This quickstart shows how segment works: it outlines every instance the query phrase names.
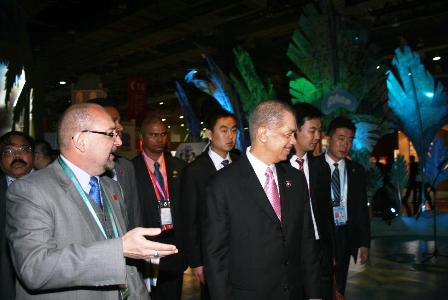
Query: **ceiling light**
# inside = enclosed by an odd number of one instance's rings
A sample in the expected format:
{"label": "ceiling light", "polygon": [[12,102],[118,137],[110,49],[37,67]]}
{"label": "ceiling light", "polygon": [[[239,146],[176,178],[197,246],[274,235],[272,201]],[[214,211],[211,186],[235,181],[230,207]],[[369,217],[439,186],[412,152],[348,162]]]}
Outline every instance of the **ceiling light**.
{"label": "ceiling light", "polygon": [[170,129],[171,127],[172,126],[168,125],[167,128]]}
{"label": "ceiling light", "polygon": [[60,85],[64,85],[68,82],[64,81],[60,81],[59,83]]}
{"label": "ceiling light", "polygon": [[376,69],[380,69],[380,65],[377,65]]}
{"label": "ceiling light", "polygon": [[179,126],[184,127],[184,124],[183,123]]}
{"label": "ceiling light", "polygon": [[178,117],[180,118],[178,119],[183,119],[185,117],[182,115]]}
{"label": "ceiling light", "polygon": [[158,105],[163,105],[165,103],[162,101],[158,103],[160,104]]}
{"label": "ceiling light", "polygon": [[441,57],[439,56],[435,56],[431,59],[434,61],[442,60],[441,59]]}
{"label": "ceiling light", "polygon": [[164,122],[166,121],[166,118],[163,118],[161,119],[163,123]]}
{"label": "ceiling light", "polygon": [[201,121],[200,124],[203,125],[204,123],[205,122]]}

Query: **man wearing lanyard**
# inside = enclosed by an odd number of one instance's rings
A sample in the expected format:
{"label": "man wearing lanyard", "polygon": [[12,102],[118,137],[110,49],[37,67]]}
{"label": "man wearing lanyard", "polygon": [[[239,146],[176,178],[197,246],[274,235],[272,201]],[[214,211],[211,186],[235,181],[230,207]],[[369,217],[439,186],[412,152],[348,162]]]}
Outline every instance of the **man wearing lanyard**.
{"label": "man wearing lanyard", "polygon": [[94,104],[77,104],[68,108],[62,116],[58,129],[58,139],[61,156],[49,166],[15,182],[9,188],[7,194],[7,224],[6,231],[11,247],[14,266],[19,279],[16,283],[17,299],[115,299],[149,299],[146,288],[141,277],[129,259],[146,259],[178,253],[176,247],[146,240],[145,236],[153,236],[161,232],[158,228],[136,228],[127,232],[120,202],[123,196],[117,183],[108,177],[98,177],[114,166],[113,153],[121,143],[113,121],[103,108]]}
{"label": "man wearing lanyard", "polygon": [[185,249],[189,265],[192,269],[195,279],[199,281],[201,285],[201,299],[210,299],[209,293],[205,284],[205,280],[203,262],[201,235],[204,215],[205,188],[208,181],[215,173],[236,160],[238,156],[230,152],[235,147],[237,131],[237,124],[235,116],[229,112],[224,110],[220,110],[211,114],[206,122],[206,133],[210,143],[208,148],[183,170],[181,183],[182,187],[182,205],[181,209],[183,218],[184,240]]}
{"label": "man wearing lanyard", "polygon": [[[322,113],[316,108],[310,104],[306,103],[296,103],[294,107],[297,123],[296,143],[294,146],[295,154],[291,156],[289,161],[292,166],[305,174],[309,190],[310,198],[309,202],[311,215],[314,231],[313,239],[315,240],[320,252],[320,263],[321,267],[320,282],[320,289],[324,300],[332,300],[334,292],[333,287],[334,274],[333,273],[334,251],[334,227],[331,198],[330,183],[330,169],[325,160],[324,155],[314,156],[313,152],[319,144],[321,137],[321,121]],[[304,255],[305,258],[310,255]]]}
{"label": "man wearing lanyard", "polygon": [[2,300],[11,300],[15,299],[15,283],[16,279],[15,272],[12,265],[9,247],[5,234],[6,220],[6,192],[8,187],[16,180],[27,175],[32,171],[33,163],[33,155],[34,143],[32,138],[23,132],[11,131],[0,137],[0,168],[4,174],[0,174],[0,292]]}
{"label": "man wearing lanyard", "polygon": [[331,121],[328,129],[329,141],[329,146],[325,154],[325,158],[331,170],[331,184],[333,212],[335,227],[336,290],[344,296],[347,277],[350,261],[352,255],[356,264],[359,255],[359,263],[363,264],[367,263],[370,244],[370,223],[367,202],[365,175],[363,167],[355,162],[347,158],[351,150],[356,128],[352,121],[344,117],[338,117]]}
{"label": "man wearing lanyard", "polygon": [[[138,194],[141,211],[141,220],[144,227],[161,227],[162,233],[157,240],[179,246],[181,241],[179,213],[177,213],[180,184],[180,173],[186,163],[179,159],[173,157],[167,152],[168,130],[165,124],[156,116],[148,116],[141,124],[141,136],[143,144],[143,151],[132,160],[136,174]],[[151,297],[156,300],[163,299],[175,300],[181,297],[183,274],[186,268],[185,258],[181,253],[152,263],[159,264],[157,279],[153,284],[151,291]]]}

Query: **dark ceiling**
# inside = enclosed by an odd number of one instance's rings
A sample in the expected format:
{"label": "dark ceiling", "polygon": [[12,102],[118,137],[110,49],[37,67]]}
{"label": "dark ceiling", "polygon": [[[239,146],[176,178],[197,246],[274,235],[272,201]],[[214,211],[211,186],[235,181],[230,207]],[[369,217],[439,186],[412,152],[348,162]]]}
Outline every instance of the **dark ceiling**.
{"label": "dark ceiling", "polygon": [[[169,111],[175,111],[174,80],[181,80],[189,68],[205,66],[200,54],[207,53],[227,73],[235,70],[232,49],[237,46],[243,46],[251,54],[260,77],[271,78],[282,96],[287,97],[286,71],[293,65],[286,56],[286,50],[292,33],[296,27],[303,6],[310,1],[296,0],[94,0],[87,1],[79,0],[57,1],[53,0],[20,0],[21,8],[26,17],[26,24],[31,44],[33,59],[40,64],[47,95],[59,102],[70,100],[70,85],[60,86],[58,81],[63,80],[75,84],[83,74],[92,73],[99,75],[110,97],[117,99],[124,105],[127,93],[127,78],[134,75],[144,78],[148,83],[148,103],[155,108],[160,100],[172,101],[172,105],[164,108]],[[338,13],[357,22],[370,30],[369,40],[379,46],[386,61],[393,57],[393,50],[406,42],[413,48],[420,51],[430,70],[446,83],[448,76],[448,37],[446,33],[448,22],[448,1],[382,0],[365,1],[359,0],[334,0],[334,6]],[[442,55],[442,60],[433,63],[432,58],[436,54]]]}

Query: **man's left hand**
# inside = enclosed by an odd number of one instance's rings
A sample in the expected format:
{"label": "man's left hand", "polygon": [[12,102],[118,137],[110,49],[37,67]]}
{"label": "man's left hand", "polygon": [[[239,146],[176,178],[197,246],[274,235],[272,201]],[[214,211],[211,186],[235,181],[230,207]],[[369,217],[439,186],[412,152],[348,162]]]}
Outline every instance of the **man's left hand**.
{"label": "man's left hand", "polygon": [[369,248],[365,247],[360,247],[359,250],[360,264],[364,264],[368,261],[369,253]]}

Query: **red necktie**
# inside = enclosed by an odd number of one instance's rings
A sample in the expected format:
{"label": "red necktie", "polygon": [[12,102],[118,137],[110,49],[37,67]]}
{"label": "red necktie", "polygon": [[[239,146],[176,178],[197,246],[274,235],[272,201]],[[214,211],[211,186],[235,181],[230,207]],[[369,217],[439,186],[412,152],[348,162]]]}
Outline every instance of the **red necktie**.
{"label": "red necktie", "polygon": [[297,158],[296,161],[297,162],[299,166],[299,170],[303,172],[304,170],[304,166],[303,168],[304,164],[304,159],[300,158]]}

